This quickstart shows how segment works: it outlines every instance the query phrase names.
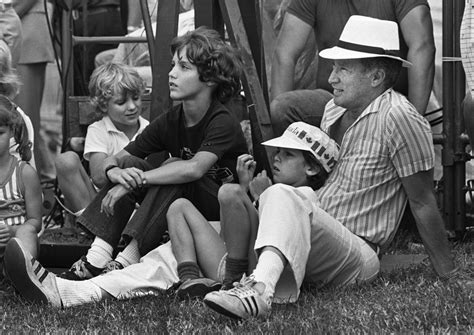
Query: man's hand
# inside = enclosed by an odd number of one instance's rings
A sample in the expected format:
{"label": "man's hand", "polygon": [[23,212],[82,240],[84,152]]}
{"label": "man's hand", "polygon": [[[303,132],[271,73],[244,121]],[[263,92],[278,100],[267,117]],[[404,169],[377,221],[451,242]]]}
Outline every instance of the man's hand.
{"label": "man's hand", "polygon": [[118,167],[113,168],[107,171],[107,176],[109,180],[113,183],[122,185],[124,187],[129,191],[133,190],[146,184],[147,183],[145,175],[143,171],[135,167],[128,168],[122,169]]}
{"label": "man's hand", "polygon": [[243,154],[238,157],[236,165],[236,170],[239,180],[240,185],[247,191],[249,187],[249,184],[252,179],[254,175],[256,166],[256,162],[251,155],[247,154]]}
{"label": "man's hand", "polygon": [[250,182],[249,187],[250,192],[254,200],[257,200],[262,193],[269,187],[273,184],[272,183],[271,179],[267,176],[267,173],[264,169],[262,172],[258,173],[256,177]]}
{"label": "man's hand", "polygon": [[12,235],[10,227],[6,224],[2,221],[0,221],[0,243],[5,244],[11,239]]}
{"label": "man's hand", "polygon": [[106,212],[104,213],[108,216],[112,216],[114,213],[114,207],[116,203],[118,200],[129,192],[127,188],[120,184],[117,184],[108,191],[106,196],[103,198],[101,206],[101,212]]}

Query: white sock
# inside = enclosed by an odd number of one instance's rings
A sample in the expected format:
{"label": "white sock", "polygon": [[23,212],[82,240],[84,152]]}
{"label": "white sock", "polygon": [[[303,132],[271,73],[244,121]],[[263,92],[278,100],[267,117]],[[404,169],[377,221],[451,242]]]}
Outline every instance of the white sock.
{"label": "white sock", "polygon": [[88,262],[92,265],[98,268],[104,268],[107,263],[112,259],[113,247],[105,241],[99,237],[95,237],[95,238],[88,251],[86,257]]}
{"label": "white sock", "polygon": [[138,243],[136,239],[132,239],[129,244],[125,247],[125,249],[116,256],[115,260],[122,264],[125,267],[139,262],[140,258],[140,255],[138,247]]}
{"label": "white sock", "polygon": [[66,280],[62,278],[56,277],[56,282],[60,297],[64,307],[68,307],[85,304],[85,303],[96,302],[101,300],[103,296],[101,288],[93,283],[87,280],[83,281],[74,281]]}
{"label": "white sock", "polygon": [[264,250],[259,256],[257,265],[253,273],[254,278],[256,282],[261,282],[265,284],[265,293],[269,296],[273,297],[275,290],[276,285],[284,269],[284,265],[283,261],[280,256],[276,253],[272,251],[268,250]]}

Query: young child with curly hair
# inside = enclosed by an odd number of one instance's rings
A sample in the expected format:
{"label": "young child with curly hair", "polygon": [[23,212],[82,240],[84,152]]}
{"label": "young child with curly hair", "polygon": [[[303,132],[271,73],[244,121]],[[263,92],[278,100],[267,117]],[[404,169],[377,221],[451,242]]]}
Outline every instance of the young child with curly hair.
{"label": "young child with curly hair", "polygon": [[64,152],[57,157],[55,162],[59,186],[64,196],[67,208],[74,214],[79,215],[92,200],[97,193],[107,182],[103,172],[105,159],[121,151],[128,143],[136,138],[145,128],[150,123],[141,116],[142,108],[142,95],[144,91],[144,82],[135,70],[125,65],[110,63],[96,68],[91,76],[89,83],[90,101],[95,107],[101,119],[89,125],[85,139],[83,158],[88,162],[90,176],[86,171],[78,154],[73,151]]}

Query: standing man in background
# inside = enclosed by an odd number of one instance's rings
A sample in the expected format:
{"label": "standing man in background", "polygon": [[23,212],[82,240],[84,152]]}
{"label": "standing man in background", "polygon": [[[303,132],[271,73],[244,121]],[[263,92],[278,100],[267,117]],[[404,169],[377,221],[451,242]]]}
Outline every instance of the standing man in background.
{"label": "standing man in background", "polygon": [[401,30],[400,48],[401,56],[414,64],[408,71],[404,69],[394,89],[407,96],[419,112],[424,115],[433,84],[435,48],[430,10],[427,0],[346,0],[342,1],[324,0],[292,0],[287,9],[273,56],[271,76],[271,114],[275,135],[280,135],[287,126],[295,121],[303,121],[318,126],[321,120],[325,105],[332,97],[332,89],[328,83],[328,78],[332,68],[332,62],[326,59],[318,58],[316,90],[301,90],[293,91],[295,65],[305,46],[312,29],[315,33],[317,48],[321,50],[335,46],[346,22],[351,15],[362,15],[397,22]]}

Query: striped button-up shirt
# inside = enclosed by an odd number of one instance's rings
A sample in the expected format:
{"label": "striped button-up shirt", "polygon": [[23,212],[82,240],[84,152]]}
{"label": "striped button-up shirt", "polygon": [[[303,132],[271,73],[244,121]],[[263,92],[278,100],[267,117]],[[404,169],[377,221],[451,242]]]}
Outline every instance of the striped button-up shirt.
{"label": "striped button-up shirt", "polygon": [[[415,109],[403,95],[389,89],[373,101],[347,130],[341,143],[338,163],[325,185],[318,192],[322,208],[339,221],[355,234],[381,246],[390,242],[394,235],[401,219],[407,200],[400,178],[409,176],[421,171],[432,169],[434,165],[434,150],[430,125]],[[329,133],[331,126],[344,114],[345,109],[335,105],[332,99],[326,107],[321,125],[321,129]]]}

